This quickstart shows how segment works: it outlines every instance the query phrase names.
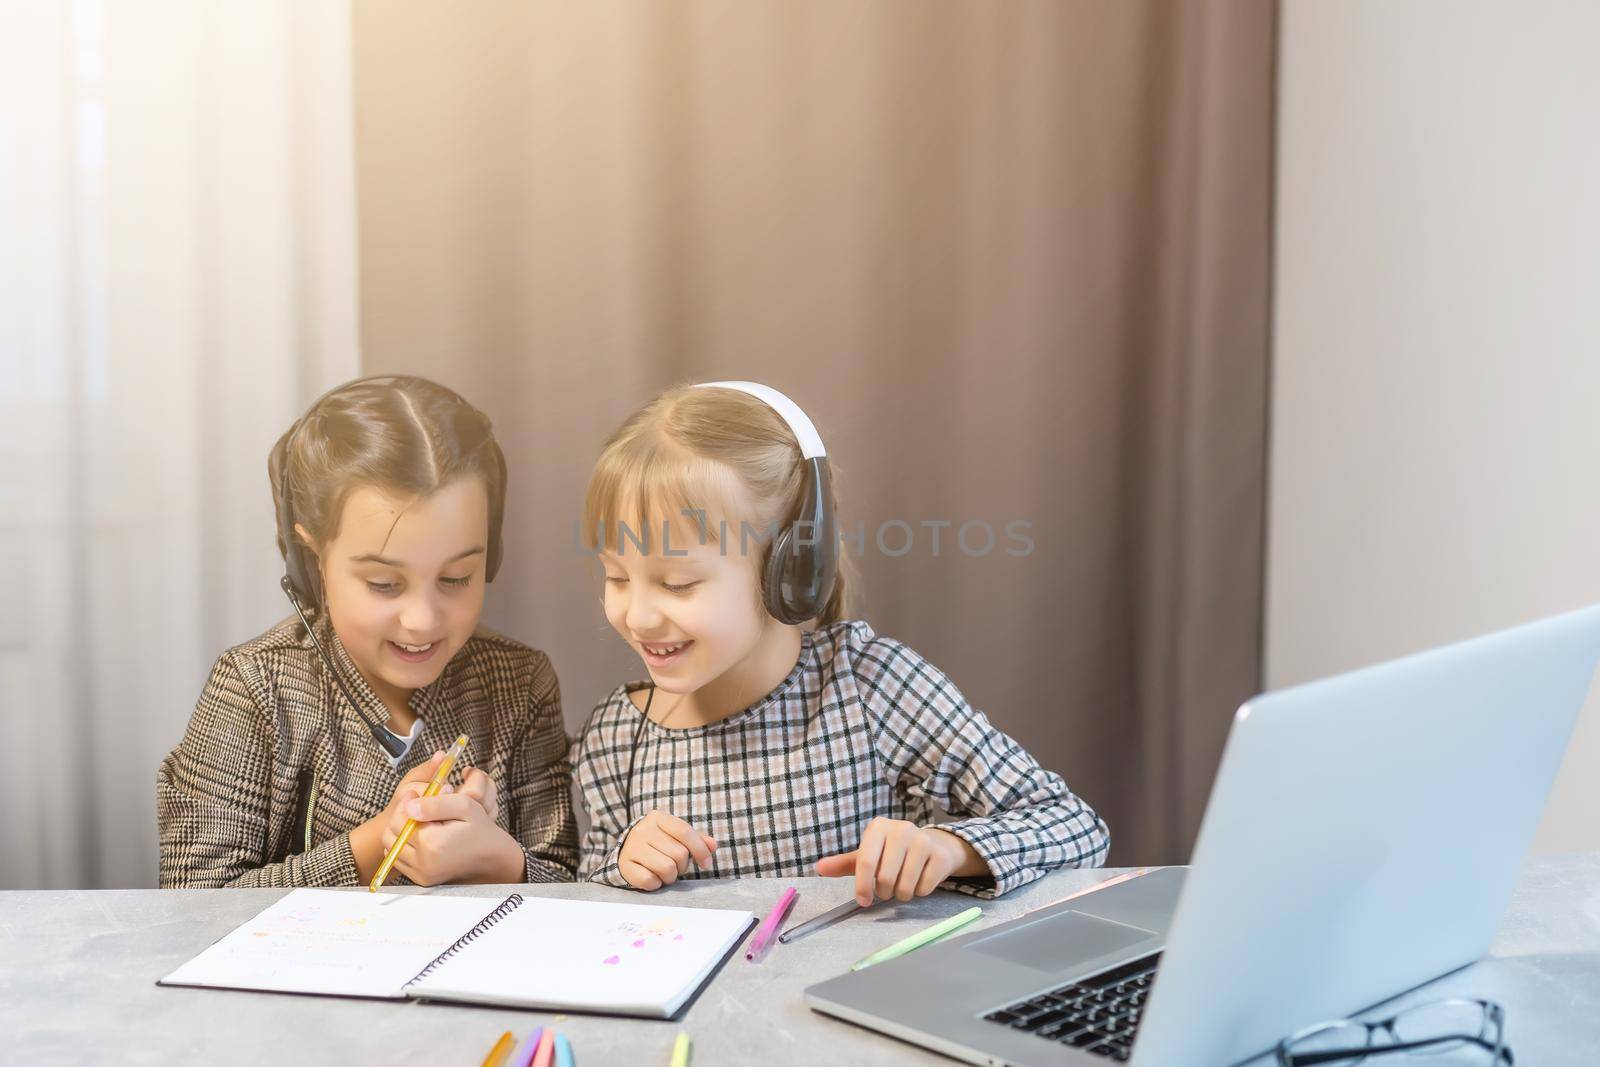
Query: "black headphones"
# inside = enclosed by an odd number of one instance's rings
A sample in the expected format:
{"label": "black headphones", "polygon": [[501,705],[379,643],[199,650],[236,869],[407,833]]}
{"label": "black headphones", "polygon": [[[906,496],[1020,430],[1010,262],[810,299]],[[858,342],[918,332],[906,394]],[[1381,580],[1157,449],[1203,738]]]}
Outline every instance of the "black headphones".
{"label": "black headphones", "polygon": [[[321,577],[311,550],[296,534],[289,471],[293,445],[307,421],[329,397],[357,385],[393,385],[404,379],[396,376],[372,376],[345,383],[319,397],[274,447],[271,466],[276,469],[278,494],[276,514],[278,538],[285,562],[285,574],[279,583],[295,610],[332,678],[355,712],[384,751],[396,762],[405,756],[410,744],[369,716],[346,685],[341,674],[318,640],[302,604],[305,599],[318,609],[324,605]],[[493,581],[503,554],[503,543],[495,530],[491,529],[486,550],[486,581]]]}
{"label": "black headphones", "polygon": [[[769,614],[785,624],[795,625],[819,616],[831,596],[837,577],[839,547],[829,465],[822,442],[810,418],[788,396],[763,384],[740,381],[701,383],[695,388],[726,388],[746,393],[766,403],[787,423],[799,443],[807,472],[800,510],[795,521],[781,531],[770,546],[763,567],[763,600]],[[656,689],[653,683],[633,739],[624,787],[626,825],[632,825],[632,790],[637,750]],[[795,535],[802,528],[805,536]]]}
{"label": "black headphones", "polygon": [[743,392],[766,403],[788,424],[800,447],[807,475],[800,510],[794,522],[782,528],[768,549],[763,568],[763,599],[769,614],[784,624],[795,625],[819,616],[832,594],[837,577],[839,544],[834,509],[830,467],[822,441],[810,419],[798,405],[781,392],[759,383],[739,381],[701,383],[695,388],[724,388]]}

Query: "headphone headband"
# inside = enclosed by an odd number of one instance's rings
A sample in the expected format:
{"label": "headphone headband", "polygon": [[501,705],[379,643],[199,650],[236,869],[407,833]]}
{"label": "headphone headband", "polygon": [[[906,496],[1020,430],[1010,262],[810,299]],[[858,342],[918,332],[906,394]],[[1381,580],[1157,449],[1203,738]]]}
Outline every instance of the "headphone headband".
{"label": "headphone headband", "polygon": [[745,393],[763,401],[785,420],[794,434],[800,446],[803,458],[809,459],[827,456],[820,437],[811,420],[795,402],[779,391],[763,384],[745,381],[720,381],[696,384],[695,388],[727,388]]}

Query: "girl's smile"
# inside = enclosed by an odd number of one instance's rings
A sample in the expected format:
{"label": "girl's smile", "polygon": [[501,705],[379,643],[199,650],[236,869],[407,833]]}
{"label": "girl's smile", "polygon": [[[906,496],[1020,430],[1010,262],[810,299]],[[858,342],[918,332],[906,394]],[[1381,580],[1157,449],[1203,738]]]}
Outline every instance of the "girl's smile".
{"label": "girl's smile", "polygon": [[412,645],[390,640],[386,643],[390,652],[405,662],[414,664],[425,662],[432,657],[442,643],[438,641],[429,642],[423,645]]}
{"label": "girl's smile", "polygon": [[691,639],[673,643],[636,643],[651,671],[668,669],[682,661],[694,643]]}

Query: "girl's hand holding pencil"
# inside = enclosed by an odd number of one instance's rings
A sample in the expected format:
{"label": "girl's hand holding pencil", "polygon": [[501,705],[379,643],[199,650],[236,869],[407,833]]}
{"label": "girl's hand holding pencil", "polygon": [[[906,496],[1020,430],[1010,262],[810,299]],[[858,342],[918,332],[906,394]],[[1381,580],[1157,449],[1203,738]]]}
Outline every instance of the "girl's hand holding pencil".
{"label": "girl's hand holding pencil", "polygon": [[[432,796],[415,782],[402,787],[408,794],[396,810],[392,804],[381,841],[386,856],[403,836],[407,836],[393,862],[393,868],[417,885],[427,886],[447,883],[505,883],[522,881],[525,866],[522,846],[497,824],[498,800],[493,783],[481,770],[473,769],[465,775],[459,792],[444,784]],[[428,765],[438,769],[437,758]]]}
{"label": "girl's hand holding pencil", "polygon": [[[405,821],[404,805],[424,792],[446,755],[444,751],[436,751],[430,760],[413,768],[402,779],[384,810],[371,819],[350,831],[350,842],[361,883],[366,884],[371,880],[388,850],[384,839],[385,834],[398,818],[400,826]],[[441,791],[453,792],[455,787],[445,784]]]}

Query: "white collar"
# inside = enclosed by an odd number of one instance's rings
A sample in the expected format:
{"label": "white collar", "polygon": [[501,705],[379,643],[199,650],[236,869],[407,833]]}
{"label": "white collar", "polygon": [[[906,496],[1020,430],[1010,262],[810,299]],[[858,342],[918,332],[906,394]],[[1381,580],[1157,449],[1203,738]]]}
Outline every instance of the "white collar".
{"label": "white collar", "polygon": [[387,751],[383,752],[393,768],[397,769],[422,733],[424,724],[422,719],[419,715],[414,721],[413,725],[408,735],[399,735],[390,730],[391,734],[399,739],[403,744],[401,751],[395,755],[390,755]]}

